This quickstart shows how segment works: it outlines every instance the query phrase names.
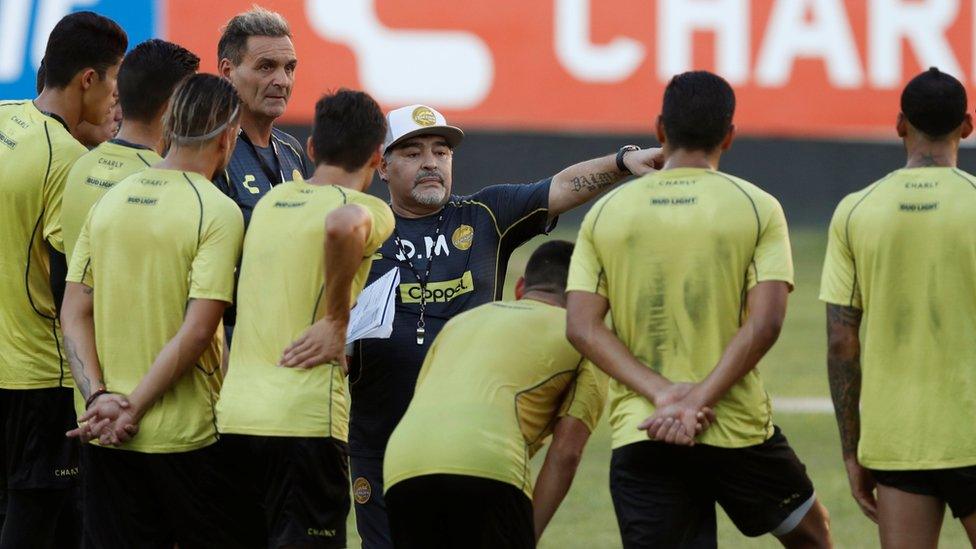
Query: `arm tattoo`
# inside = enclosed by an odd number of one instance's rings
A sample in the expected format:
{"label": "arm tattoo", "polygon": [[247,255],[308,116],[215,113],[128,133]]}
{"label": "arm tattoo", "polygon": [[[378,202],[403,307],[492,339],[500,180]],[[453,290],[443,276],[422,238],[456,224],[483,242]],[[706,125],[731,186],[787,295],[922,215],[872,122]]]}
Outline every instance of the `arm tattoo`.
{"label": "arm tattoo", "polygon": [[87,376],[85,365],[81,358],[78,356],[74,342],[69,337],[64,337],[65,347],[70,369],[83,398],[87,401],[92,391],[92,380]]}
{"label": "arm tattoo", "polygon": [[613,184],[621,178],[614,172],[602,172],[600,173],[594,173],[572,178],[570,183],[574,192],[598,192]]}
{"label": "arm tattoo", "polygon": [[858,333],[861,321],[862,311],[856,308],[827,304],[828,352],[828,374],[830,389],[840,434],[843,456],[848,457],[856,454],[860,431],[859,403],[861,388],[860,345]]}

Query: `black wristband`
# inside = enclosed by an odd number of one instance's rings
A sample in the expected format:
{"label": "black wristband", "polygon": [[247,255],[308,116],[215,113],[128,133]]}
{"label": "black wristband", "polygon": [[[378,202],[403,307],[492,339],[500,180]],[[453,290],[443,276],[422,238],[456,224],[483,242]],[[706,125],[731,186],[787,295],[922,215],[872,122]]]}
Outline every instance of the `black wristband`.
{"label": "black wristband", "polygon": [[623,160],[625,153],[633,151],[640,150],[640,147],[636,145],[625,145],[619,149],[616,155],[616,164],[618,171],[623,173],[632,175],[631,171],[625,164]]}
{"label": "black wristband", "polygon": [[85,410],[89,409],[90,407],[99,396],[111,393],[106,388],[102,388],[97,390],[88,397],[85,404]]}

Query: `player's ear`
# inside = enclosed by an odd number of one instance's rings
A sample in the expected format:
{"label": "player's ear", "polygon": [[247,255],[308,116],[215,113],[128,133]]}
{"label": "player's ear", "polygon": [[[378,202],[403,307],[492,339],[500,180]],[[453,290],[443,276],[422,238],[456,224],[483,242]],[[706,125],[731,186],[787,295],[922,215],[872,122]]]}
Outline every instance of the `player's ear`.
{"label": "player's ear", "polygon": [[371,156],[368,162],[368,167],[375,170],[380,166],[383,161],[383,158],[380,152],[380,148],[378,146]]}
{"label": "player's ear", "polygon": [[973,123],[971,114],[967,113],[961,126],[961,138],[964,139],[971,135],[973,131]]}
{"label": "player's ear", "polygon": [[99,76],[97,72],[94,68],[87,68],[80,72],[80,83],[83,91],[89,90],[94,84],[100,80]]}
{"label": "player's ear", "polygon": [[908,125],[907,120],[904,113],[899,112],[896,123],[896,127],[897,135],[901,138],[906,138],[908,131]]}
{"label": "player's ear", "polygon": [[317,164],[313,142],[312,137],[308,136],[306,144],[306,150],[307,154],[313,165]]}
{"label": "player's ear", "polygon": [[736,131],[735,125],[731,124],[729,129],[721,145],[721,150],[726,151],[730,148],[734,140]]}
{"label": "player's ear", "polygon": [[218,64],[218,74],[223,77],[229,80],[230,78],[230,74],[233,68],[233,65],[230,60],[226,58],[222,58]]}
{"label": "player's ear", "polygon": [[661,116],[658,116],[656,121],[655,130],[656,136],[659,142],[663,145],[666,141],[665,130],[663,120]]}
{"label": "player's ear", "polygon": [[381,180],[388,183],[388,174],[387,172],[388,168],[387,155],[382,153],[379,163],[377,167],[377,172]]}
{"label": "player's ear", "polygon": [[516,282],[514,291],[516,300],[521,300],[524,294],[525,288],[525,278],[520,276]]}

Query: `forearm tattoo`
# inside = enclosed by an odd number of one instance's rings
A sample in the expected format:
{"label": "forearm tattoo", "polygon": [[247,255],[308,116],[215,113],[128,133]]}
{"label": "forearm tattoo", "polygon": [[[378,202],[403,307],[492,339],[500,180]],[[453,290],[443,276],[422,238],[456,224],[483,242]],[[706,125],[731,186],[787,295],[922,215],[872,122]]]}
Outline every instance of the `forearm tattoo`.
{"label": "forearm tattoo", "polygon": [[585,175],[572,178],[570,183],[574,192],[588,192],[593,193],[598,192],[612,185],[620,179],[619,175],[615,172],[601,172],[599,173],[592,173]]}
{"label": "forearm tattoo", "polygon": [[859,402],[861,390],[860,342],[857,336],[861,321],[862,311],[856,308],[827,304],[828,352],[828,379],[840,435],[843,455],[847,457],[856,454],[860,431]]}
{"label": "forearm tattoo", "polygon": [[69,338],[65,336],[64,341],[70,370],[84,399],[87,400],[91,394],[92,390],[92,385],[100,385],[100,381],[90,379],[87,374],[85,364],[76,351],[76,344]]}

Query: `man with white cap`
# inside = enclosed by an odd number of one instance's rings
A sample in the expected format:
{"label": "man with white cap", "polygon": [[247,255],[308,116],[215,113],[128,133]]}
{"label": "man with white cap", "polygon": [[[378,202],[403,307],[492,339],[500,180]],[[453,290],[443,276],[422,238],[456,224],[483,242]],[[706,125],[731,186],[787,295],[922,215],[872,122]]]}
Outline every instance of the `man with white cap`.
{"label": "man with white cap", "polygon": [[506,268],[512,251],[533,237],[551,231],[559,215],[592,199],[627,176],[645,174],[661,164],[660,150],[627,145],[612,154],[572,165],[553,176],[531,184],[492,185],[470,196],[451,195],[453,152],[464,136],[459,128],[449,125],[442,114],[425,105],[410,105],[387,113],[388,131],[378,174],[388,184],[395,218],[394,232],[374,257],[370,282],[397,266],[401,280],[397,293],[393,332],[390,338],[357,341],[350,364],[351,407],[350,452],[357,525],[365,549],[392,547],[382,490],[383,457],[387,441],[409,404],[428,346],[450,318],[473,307],[501,298]]}

